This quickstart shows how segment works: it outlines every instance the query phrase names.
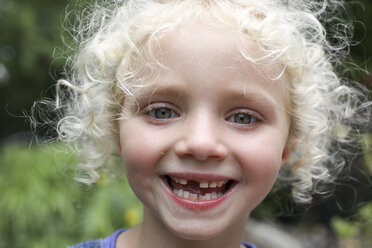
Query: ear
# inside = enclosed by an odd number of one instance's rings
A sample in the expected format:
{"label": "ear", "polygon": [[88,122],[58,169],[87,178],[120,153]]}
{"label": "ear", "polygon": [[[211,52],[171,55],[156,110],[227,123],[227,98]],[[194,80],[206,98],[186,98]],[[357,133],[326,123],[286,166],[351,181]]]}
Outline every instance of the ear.
{"label": "ear", "polygon": [[117,147],[118,149],[117,148],[118,155],[122,156],[121,155],[122,153],[122,149],[120,137],[120,133],[116,134],[118,135],[115,135],[116,143],[117,143]]}
{"label": "ear", "polygon": [[[122,152],[122,147],[120,137],[120,129],[118,121],[116,119],[116,130],[113,130],[112,132],[112,136],[113,140],[112,145],[113,154],[116,155],[121,156]],[[117,149],[115,149],[115,142],[117,146]]]}
{"label": "ear", "polygon": [[122,154],[122,149],[120,141],[120,139],[117,140],[118,150],[119,154]]}
{"label": "ear", "polygon": [[287,162],[289,158],[295,147],[296,146],[292,143],[294,142],[287,142],[287,143],[283,150],[282,157],[282,165]]}

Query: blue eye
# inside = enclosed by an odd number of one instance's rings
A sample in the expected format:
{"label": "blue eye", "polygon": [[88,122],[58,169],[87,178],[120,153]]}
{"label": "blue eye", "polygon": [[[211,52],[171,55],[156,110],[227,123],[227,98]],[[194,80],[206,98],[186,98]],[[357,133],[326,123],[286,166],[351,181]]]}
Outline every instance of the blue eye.
{"label": "blue eye", "polygon": [[177,113],[169,108],[163,107],[159,107],[161,108],[155,108],[149,111],[148,114],[149,116],[154,118],[157,119],[166,119],[175,118],[179,116]]}
{"label": "blue eye", "polygon": [[252,124],[258,122],[258,119],[254,117],[250,114],[246,113],[236,113],[228,118],[227,121],[237,123],[235,124],[246,125]]}

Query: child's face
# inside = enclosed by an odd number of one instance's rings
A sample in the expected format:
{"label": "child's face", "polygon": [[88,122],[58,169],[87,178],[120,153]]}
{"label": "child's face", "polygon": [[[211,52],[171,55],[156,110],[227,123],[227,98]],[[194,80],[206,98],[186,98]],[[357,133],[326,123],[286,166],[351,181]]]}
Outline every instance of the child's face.
{"label": "child's face", "polygon": [[[137,98],[141,110],[128,119],[120,121],[120,139],[122,155],[130,184],[135,193],[144,204],[145,210],[145,221],[166,226],[168,230],[182,238],[193,239],[206,239],[211,238],[227,230],[232,231],[242,227],[251,210],[259,204],[272,188],[284,159],[285,149],[289,127],[289,119],[285,109],[286,102],[282,85],[285,81],[285,77],[272,82],[269,78],[280,73],[279,66],[255,66],[243,59],[239,51],[237,38],[232,33],[212,31],[200,25],[190,25],[168,35],[160,41],[157,59],[169,69],[160,69],[150,77],[149,83]],[[246,48],[252,57],[262,56],[255,44],[247,39]]]}

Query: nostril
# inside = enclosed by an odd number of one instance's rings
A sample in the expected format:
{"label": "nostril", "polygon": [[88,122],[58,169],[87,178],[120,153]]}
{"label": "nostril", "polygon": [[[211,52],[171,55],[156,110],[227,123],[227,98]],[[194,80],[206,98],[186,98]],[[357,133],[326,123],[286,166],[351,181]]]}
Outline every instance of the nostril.
{"label": "nostril", "polygon": [[221,159],[225,158],[227,154],[227,147],[221,144],[200,145],[196,145],[192,143],[191,144],[183,140],[176,143],[175,150],[176,154],[181,157],[193,157],[198,160],[217,159]]}
{"label": "nostril", "polygon": [[220,143],[220,144],[217,145],[215,149],[215,155],[213,155],[217,158],[225,158],[227,156],[228,152],[227,147],[224,145]]}
{"label": "nostril", "polygon": [[176,143],[175,147],[175,151],[177,155],[182,156],[187,156],[188,152],[187,151],[187,147],[185,142],[184,141],[180,141]]}

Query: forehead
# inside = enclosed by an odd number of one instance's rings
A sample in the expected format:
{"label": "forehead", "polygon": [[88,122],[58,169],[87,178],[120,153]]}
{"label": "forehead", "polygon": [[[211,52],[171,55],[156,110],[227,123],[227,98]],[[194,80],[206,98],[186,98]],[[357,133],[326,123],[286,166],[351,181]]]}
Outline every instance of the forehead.
{"label": "forehead", "polygon": [[209,26],[207,21],[198,20],[194,20],[180,25],[175,28],[160,35],[151,42],[150,51],[144,51],[145,53],[153,55],[142,57],[150,59],[148,61],[144,60],[144,64],[148,64],[147,72],[158,72],[159,66],[165,68],[172,69],[187,64],[192,64],[201,68],[211,64],[221,67],[230,67],[238,73],[248,69],[254,69],[253,73],[258,74],[269,79],[276,79],[283,76],[284,66],[276,59],[264,52],[264,48],[257,43],[255,39],[239,30],[231,30],[231,26],[227,27],[222,26],[219,28]]}
{"label": "forehead", "polygon": [[[239,60],[238,51],[238,47],[240,46],[238,36],[226,30],[213,30],[207,27],[202,23],[190,23],[180,27],[172,32],[169,33],[162,38],[159,43],[159,50],[161,57],[160,59],[167,59],[172,58],[175,60],[179,60],[181,56],[186,62],[190,62],[204,64],[208,64],[211,60],[218,61],[218,60],[223,61],[223,57],[234,55],[236,60]],[[170,54],[173,56],[166,56]]]}
{"label": "forehead", "polygon": [[[237,31],[221,27],[220,29],[209,27],[206,22],[198,21],[193,21],[180,26],[176,29],[163,36],[158,43],[158,47],[157,48],[160,61],[167,62],[170,64],[181,60],[187,63],[192,63],[200,65],[208,65],[212,62],[214,62],[216,66],[221,66],[234,65],[234,67],[241,65],[245,63],[244,54],[252,58],[252,60],[259,59],[265,56],[252,39],[245,34]],[[173,61],[168,60],[173,58]],[[266,63],[270,61],[267,59]]]}
{"label": "forehead", "polygon": [[[176,29],[167,33],[157,40],[155,48],[155,58],[161,68],[155,67],[146,71],[154,78],[162,77],[162,81],[166,81],[163,76],[171,76],[172,73],[181,71],[187,75],[187,70],[194,75],[196,70],[200,74],[210,78],[216,82],[229,82],[229,77],[234,74],[234,78],[242,81],[257,80],[258,78],[271,89],[275,83],[275,88],[279,87],[284,95],[286,94],[285,85],[287,80],[283,66],[262,51],[257,43],[250,37],[246,34],[233,30],[212,28],[202,22],[195,21],[180,26]],[[158,80],[144,80],[144,86],[153,88],[153,83],[158,83]],[[228,88],[237,88],[232,81],[224,87]],[[249,89],[248,83],[245,88]],[[245,89],[240,89],[244,92]]]}

